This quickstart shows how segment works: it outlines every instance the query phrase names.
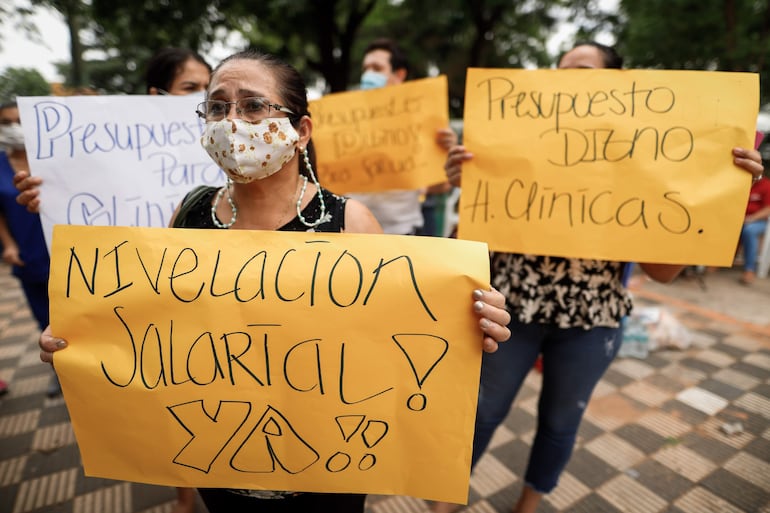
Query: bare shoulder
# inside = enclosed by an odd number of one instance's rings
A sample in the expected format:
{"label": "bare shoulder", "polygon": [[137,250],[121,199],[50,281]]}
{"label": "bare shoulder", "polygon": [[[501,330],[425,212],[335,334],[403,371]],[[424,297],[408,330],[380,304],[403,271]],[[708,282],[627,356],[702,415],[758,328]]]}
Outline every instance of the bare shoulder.
{"label": "bare shoulder", "polygon": [[358,201],[351,199],[347,199],[345,206],[345,232],[350,233],[382,233],[382,228],[372,213],[365,205]]}

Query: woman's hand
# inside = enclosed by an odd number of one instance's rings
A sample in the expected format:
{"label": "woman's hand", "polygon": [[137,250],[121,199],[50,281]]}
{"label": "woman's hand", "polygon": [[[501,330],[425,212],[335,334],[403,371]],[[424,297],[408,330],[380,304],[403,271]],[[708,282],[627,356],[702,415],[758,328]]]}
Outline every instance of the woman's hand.
{"label": "woman's hand", "polygon": [[13,179],[13,183],[16,189],[20,191],[16,198],[17,203],[26,207],[27,210],[32,213],[39,213],[39,207],[40,203],[39,194],[39,186],[43,183],[40,177],[31,176],[28,171],[22,171],[15,172]]}
{"label": "woman's hand", "polygon": [[54,352],[63,349],[67,347],[67,342],[62,339],[51,337],[50,325],[44,329],[39,338],[40,356],[41,361],[52,364],[53,366],[53,360]]}
{"label": "woman's hand", "polygon": [[444,167],[448,181],[454,186],[459,187],[461,183],[462,163],[467,160],[470,160],[474,155],[468,152],[467,152],[464,146],[458,145],[449,149],[447,158]]}
{"label": "woman's hand", "polygon": [[18,247],[15,242],[11,243],[7,242],[3,245],[2,256],[2,260],[6,263],[10,265],[19,266],[23,266],[24,264],[20,257],[20,252]]}
{"label": "woman's hand", "polygon": [[436,135],[436,143],[443,149],[447,151],[457,144],[458,140],[457,134],[450,128],[449,127],[437,130]]}
{"label": "woman's hand", "polygon": [[473,308],[475,313],[480,317],[479,325],[484,335],[482,343],[482,347],[485,352],[492,353],[498,349],[498,343],[506,341],[510,338],[511,334],[507,326],[510,323],[511,317],[505,306],[505,299],[503,295],[492,287],[490,290],[484,291],[480,289],[474,290],[473,295]]}
{"label": "woman's hand", "polygon": [[738,167],[752,174],[754,180],[757,181],[763,176],[764,169],[760,153],[756,150],[752,150],[743,148],[736,147],[732,151],[734,159],[734,164]]}

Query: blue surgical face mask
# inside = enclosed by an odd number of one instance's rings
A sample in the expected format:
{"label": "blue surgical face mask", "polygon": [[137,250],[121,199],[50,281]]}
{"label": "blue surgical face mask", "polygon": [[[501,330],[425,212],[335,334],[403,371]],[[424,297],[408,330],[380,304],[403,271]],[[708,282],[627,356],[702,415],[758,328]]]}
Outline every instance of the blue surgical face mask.
{"label": "blue surgical face mask", "polygon": [[365,90],[370,89],[374,89],[383,87],[387,84],[388,76],[382,73],[374,72],[376,71],[367,70],[361,75],[360,89]]}

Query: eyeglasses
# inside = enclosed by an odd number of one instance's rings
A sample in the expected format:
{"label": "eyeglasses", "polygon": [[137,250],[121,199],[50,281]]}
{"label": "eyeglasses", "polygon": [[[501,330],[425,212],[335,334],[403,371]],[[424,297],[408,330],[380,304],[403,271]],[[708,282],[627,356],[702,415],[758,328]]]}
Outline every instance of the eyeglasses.
{"label": "eyeglasses", "polygon": [[237,114],[246,121],[253,122],[259,121],[270,116],[272,110],[294,115],[294,112],[287,108],[277,104],[271,104],[267,98],[259,97],[246,97],[233,102],[229,102],[218,100],[208,100],[203,102],[198,105],[196,112],[198,116],[208,121],[219,121],[225,118],[229,111],[231,105],[235,105]]}

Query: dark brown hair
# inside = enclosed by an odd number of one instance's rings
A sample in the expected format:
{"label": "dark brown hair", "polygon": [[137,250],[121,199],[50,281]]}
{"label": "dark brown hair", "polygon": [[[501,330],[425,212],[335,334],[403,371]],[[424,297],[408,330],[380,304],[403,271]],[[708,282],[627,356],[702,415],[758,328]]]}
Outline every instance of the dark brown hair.
{"label": "dark brown hair", "polygon": [[392,71],[394,72],[400,69],[406,70],[408,77],[409,71],[409,64],[405,53],[397,43],[391,39],[385,38],[380,38],[372,41],[364,50],[364,55],[376,50],[383,50],[390,53],[390,62]]}
{"label": "dark brown hair", "polygon": [[612,69],[621,69],[623,65],[623,57],[618,54],[614,47],[609,46],[593,41],[583,41],[575,44],[571,49],[574,49],[580,46],[592,46],[600,51],[605,68]]}
{"label": "dark brown hair", "polygon": [[155,53],[151,59],[147,62],[145,73],[146,90],[148,94],[151,88],[161,89],[167,91],[171,88],[174,80],[185,64],[188,60],[192,59],[202,64],[211,72],[211,66],[197,53],[189,49],[168,47],[162,49]]}

